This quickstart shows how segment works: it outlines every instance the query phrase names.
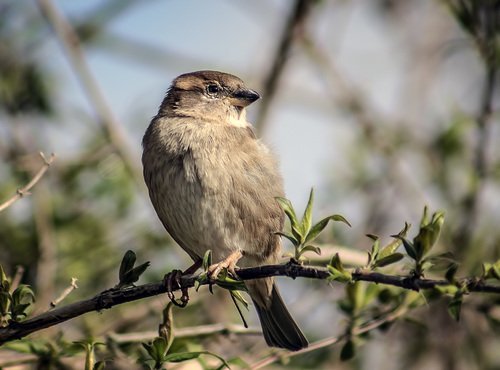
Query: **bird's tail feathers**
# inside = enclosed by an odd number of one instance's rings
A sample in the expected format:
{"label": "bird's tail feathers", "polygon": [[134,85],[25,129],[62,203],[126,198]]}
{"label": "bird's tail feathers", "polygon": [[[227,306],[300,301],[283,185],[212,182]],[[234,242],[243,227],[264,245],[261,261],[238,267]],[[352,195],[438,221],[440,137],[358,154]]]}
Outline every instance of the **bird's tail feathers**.
{"label": "bird's tail feathers", "polygon": [[273,284],[269,307],[264,307],[255,300],[253,300],[262,326],[264,338],[269,346],[284,348],[295,352],[308,346],[308,342],[298,326],[293,319],[287,309],[275,284]]}

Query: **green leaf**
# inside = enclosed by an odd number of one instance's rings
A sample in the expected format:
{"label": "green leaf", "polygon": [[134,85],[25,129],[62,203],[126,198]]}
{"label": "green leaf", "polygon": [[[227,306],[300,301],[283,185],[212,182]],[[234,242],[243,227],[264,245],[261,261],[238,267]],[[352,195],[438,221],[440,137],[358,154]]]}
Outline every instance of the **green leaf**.
{"label": "green leaf", "polygon": [[119,287],[128,286],[132,285],[139,280],[140,277],[150,265],[150,262],[148,261],[128,271],[122,276],[122,280],[120,280]]}
{"label": "green leaf", "polygon": [[346,299],[341,299],[337,301],[337,304],[340,310],[347,315],[351,315],[353,311],[353,307],[350,301]]}
{"label": "green leaf", "polygon": [[311,189],[307,205],[305,210],[303,216],[301,223],[301,235],[306,236],[309,232],[311,228],[312,224],[312,208],[314,200],[314,191],[312,187]]}
{"label": "green leaf", "polygon": [[8,279],[4,271],[2,266],[0,264],[0,291],[2,291],[9,292],[10,288],[10,284]]}
{"label": "green leaf", "polygon": [[434,263],[430,262],[432,261],[424,260],[420,265],[420,273],[424,273],[423,272],[428,270],[434,266]]}
{"label": "green leaf", "polygon": [[371,266],[374,260],[378,258],[380,242],[378,236],[373,234],[366,234],[366,236],[370,238],[373,242],[372,247],[370,252],[368,252],[368,262],[367,266]]}
{"label": "green leaf", "polygon": [[300,255],[304,254],[305,253],[310,251],[316,253],[317,255],[321,255],[321,250],[319,247],[311,245],[305,245],[300,251]]}
{"label": "green leaf", "polygon": [[340,271],[344,271],[344,269],[338,253],[334,253],[336,254],[331,258],[330,263],[329,265],[336,269]]}
{"label": "green leaf", "polygon": [[97,362],[96,362],[93,368],[93,370],[104,370],[105,368],[106,361],[99,361]]}
{"label": "green leaf", "polygon": [[300,245],[300,242],[291,234],[283,232],[275,232],[276,235],[279,235],[286,238],[296,247]]}
{"label": "green leaf", "polygon": [[21,284],[15,290],[10,297],[11,303],[11,318],[16,321],[27,316],[27,310],[30,305],[34,302],[35,298],[34,294],[31,288],[27,285]]}
{"label": "green leaf", "polygon": [[385,256],[385,257],[379,259],[374,263],[374,267],[383,267],[397,262],[403,259],[404,255],[400,253],[393,253],[393,254]]}
{"label": "green leaf", "polygon": [[450,282],[454,282],[455,280],[455,275],[458,269],[459,266],[460,265],[454,262],[452,263],[451,263],[447,270],[445,274],[445,279]]}
{"label": "green leaf", "polygon": [[415,260],[417,260],[417,255],[413,245],[410,241],[403,237],[401,237],[398,235],[392,235],[392,237],[399,239],[403,242],[403,245],[409,257]]}
{"label": "green leaf", "polygon": [[4,291],[0,291],[0,315],[3,316],[7,314],[8,313],[11,300],[12,299],[10,294],[8,292]]}
{"label": "green leaf", "polygon": [[235,290],[231,290],[230,293],[236,300],[243,304],[244,307],[248,310],[249,310],[249,304],[248,302],[240,292],[241,291]]}
{"label": "green leaf", "polygon": [[203,353],[201,352],[184,352],[180,353],[175,353],[165,356],[165,362],[182,362],[197,358]]}
{"label": "green leaf", "polygon": [[159,336],[165,340],[166,344],[164,352],[166,354],[169,350],[174,340],[173,325],[173,308],[174,304],[171,302],[169,302],[162,311],[162,321],[159,326],[158,330]]}
{"label": "green leaf", "polygon": [[295,211],[292,204],[288,199],[281,197],[277,197],[275,198],[289,219],[291,224],[292,232],[297,239],[301,241],[303,236],[301,233],[300,227],[298,221]]}
{"label": "green leaf", "polygon": [[305,239],[304,244],[310,242],[311,242],[320,234],[330,221],[342,222],[348,225],[348,226],[352,226],[350,224],[343,216],[339,215],[332,215],[323,219],[317,223],[313,226],[312,227],[309,232]]}
{"label": "green leaf", "polygon": [[483,263],[482,268],[483,266],[483,278],[488,279],[495,279],[500,280],[500,259],[493,263]]}
{"label": "green leaf", "polygon": [[212,254],[211,250],[207,250],[204,255],[202,265],[202,267],[204,271],[208,271],[209,268],[212,264]]}
{"label": "green leaf", "polygon": [[456,286],[452,284],[448,284],[450,285],[436,285],[434,288],[439,292],[442,294],[447,295],[454,296],[459,290],[460,289]]}
{"label": "green leaf", "polygon": [[330,281],[337,281],[343,283],[351,282],[352,280],[352,276],[349,272],[344,270],[342,271],[335,268],[330,265],[326,268],[328,268],[330,275],[327,280]]}
{"label": "green leaf", "polygon": [[426,206],[424,206],[424,209],[421,220],[420,225],[421,228],[427,226],[429,222],[428,217],[428,207]]}
{"label": "green leaf", "polygon": [[15,290],[12,294],[12,300],[13,304],[18,304],[23,302],[26,303],[30,303],[34,301],[35,301],[35,296],[33,291],[30,287],[30,286],[24,284],[20,284]]}
{"label": "green leaf", "polygon": [[351,359],[355,356],[356,352],[356,347],[353,341],[354,340],[348,340],[344,345],[341,350],[340,357],[341,361],[347,361]]}
{"label": "green leaf", "polygon": [[228,363],[220,356],[208,351],[198,351],[196,352],[187,352],[168,354],[170,355],[165,356],[164,361],[167,362],[181,362],[197,358],[201,355],[209,355],[214,357],[220,360],[226,368],[230,369],[230,367]]}
{"label": "green leaf", "polygon": [[352,282],[352,276],[350,272],[345,270],[343,266],[338,253],[335,253],[331,260],[329,265],[327,266],[329,273],[330,271],[330,276],[328,277],[328,281],[338,281],[342,283]]}
{"label": "green leaf", "polygon": [[434,263],[440,262],[451,263],[456,263],[455,257],[453,253],[451,252],[445,252],[441,253],[437,253],[428,255],[425,259],[430,261]]}
{"label": "green leaf", "polygon": [[168,347],[168,343],[166,339],[162,337],[158,337],[153,340],[152,344],[142,343],[142,345],[146,350],[150,357],[158,364],[160,364],[166,361],[165,357]]}
{"label": "green leaf", "polygon": [[358,281],[351,284],[347,284],[345,288],[347,297],[351,303],[353,311],[355,315],[363,305],[365,291],[364,287],[367,286],[362,284]]}
{"label": "green leaf", "polygon": [[448,311],[452,318],[456,320],[458,322],[460,319],[461,308],[463,300],[463,296],[462,296],[461,292],[457,292],[457,293],[448,305]]}
{"label": "green leaf", "polygon": [[413,243],[415,251],[417,256],[417,260],[419,260],[429,252],[436,242],[439,236],[441,228],[444,222],[444,212],[435,212],[432,216],[431,221],[427,223],[428,218],[427,213],[427,208],[424,209],[424,214],[422,218],[421,227],[418,234],[414,239]]}
{"label": "green leaf", "polygon": [[19,303],[21,304],[12,305],[11,315],[13,320],[16,321],[27,316],[26,309],[31,305],[28,303],[23,304]]}
{"label": "green leaf", "polygon": [[136,261],[136,255],[133,251],[129,250],[127,250],[122,259],[119,270],[119,281],[123,281],[126,273],[131,270],[134,266]]}
{"label": "green leaf", "polygon": [[393,241],[388,244],[382,248],[379,254],[379,258],[383,258],[394,253],[400,246],[402,243],[402,238],[405,238],[408,231],[411,226],[411,225],[405,222],[403,229],[397,234],[397,238],[393,236]]}

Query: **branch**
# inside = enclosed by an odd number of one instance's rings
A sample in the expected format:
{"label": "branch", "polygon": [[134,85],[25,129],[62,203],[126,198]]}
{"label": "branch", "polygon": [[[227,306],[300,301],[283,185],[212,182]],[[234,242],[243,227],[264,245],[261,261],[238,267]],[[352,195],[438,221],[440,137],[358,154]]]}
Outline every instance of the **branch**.
{"label": "branch", "polygon": [[[232,334],[239,335],[261,335],[263,331],[259,328],[247,328],[242,325],[228,325],[220,323],[196,326],[193,327],[177,328],[174,331],[174,336],[176,339],[183,338],[188,338],[213,335],[216,334],[228,335]],[[112,333],[107,336],[116,343],[125,343],[149,341],[153,340],[154,338],[158,336],[158,331],[144,331],[146,332],[130,333]]]}
{"label": "branch", "polygon": [[[150,283],[135,287],[119,290],[110,289],[99,294],[90,299],[70,304],[44,313],[22,322],[11,322],[8,327],[0,328],[0,345],[8,341],[19,339],[39,330],[53,326],[92,311],[100,311],[124,303],[162,294],[166,292],[166,286],[164,281]],[[248,280],[266,277],[283,276],[294,278],[301,277],[326,280],[330,275],[327,269],[289,263],[282,265],[269,265],[237,270],[238,277],[243,280]],[[356,270],[352,274],[352,280],[357,281],[365,281],[395,286],[410,290],[431,289],[437,286],[445,286],[451,284],[445,280],[421,279]],[[459,281],[471,292],[500,293],[500,285],[489,284],[476,278],[466,278]],[[182,276],[181,287],[173,287],[174,290],[193,287],[197,281],[199,275]]]}
{"label": "branch", "polygon": [[469,249],[478,220],[480,212],[480,200],[481,192],[488,175],[488,163],[487,152],[491,136],[489,128],[493,109],[493,104],[496,76],[496,66],[490,63],[487,67],[481,101],[481,107],[476,119],[478,137],[475,148],[473,168],[476,178],[472,183],[469,192],[465,197],[463,201],[463,214],[467,216],[464,217],[456,235],[454,239]]}
{"label": "branch", "polygon": [[104,132],[116,150],[131,176],[136,182],[139,188],[143,189],[142,178],[142,173],[129,147],[125,133],[120,123],[109,106],[103,94],[95,77],[94,77],[88,64],[78,36],[73,27],[56,6],[52,0],[38,0],[38,4],[42,14],[53,29],[69,59],[70,64],[74,71],[85,92],[90,103],[94,108],[98,116]]}
{"label": "branch", "polygon": [[44,162],[43,166],[39,170],[27,185],[17,190],[15,195],[14,195],[4,203],[0,204],[0,212],[1,212],[9,207],[18,200],[26,196],[30,196],[30,191],[38,182],[43,176],[53,162],[55,158],[55,154],[51,152],[51,155],[49,159],[46,158],[42,152],[39,153]]}
{"label": "branch", "polygon": [[278,47],[274,56],[272,65],[267,74],[264,82],[263,95],[265,98],[262,102],[254,126],[257,132],[261,134],[271,105],[274,99],[282,75],[289,57],[292,46],[295,39],[303,30],[312,8],[315,2],[308,0],[297,0],[295,4],[288,20],[284,28]]}
{"label": "branch", "polygon": [[280,350],[276,353],[268,357],[262,359],[255,363],[250,365],[249,369],[254,370],[263,368],[273,363],[281,360],[317,350],[323,348],[336,344],[348,338],[353,335],[359,335],[370,331],[390,322],[394,321],[405,314],[407,311],[407,307],[399,307],[399,308],[379,319],[369,321],[358,327],[353,329],[351,333],[346,333],[340,336],[327,338],[312,343],[307,347],[299,351],[293,352]]}

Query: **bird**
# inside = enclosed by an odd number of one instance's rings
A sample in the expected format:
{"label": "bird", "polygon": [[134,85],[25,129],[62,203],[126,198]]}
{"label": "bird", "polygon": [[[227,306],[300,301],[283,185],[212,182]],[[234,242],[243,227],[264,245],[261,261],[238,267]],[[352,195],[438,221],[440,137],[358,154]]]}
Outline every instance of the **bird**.
{"label": "bird", "polygon": [[[195,268],[200,266],[205,253],[210,249],[214,263],[208,270],[215,277],[224,268],[233,273],[236,267],[250,267],[276,263],[280,255],[281,240],[278,234],[283,228],[285,215],[275,197],[284,197],[283,182],[276,156],[256,136],[251,125],[246,118],[246,108],[261,97],[257,92],[248,88],[240,78],[224,72],[204,70],[182,74],[174,79],[160,105],[158,112],[151,121],[143,137],[143,173],[153,207],[168,233],[193,260]],[[258,315],[266,343],[270,346],[296,351],[308,347],[308,341],[288,311],[272,277],[244,281]]]}

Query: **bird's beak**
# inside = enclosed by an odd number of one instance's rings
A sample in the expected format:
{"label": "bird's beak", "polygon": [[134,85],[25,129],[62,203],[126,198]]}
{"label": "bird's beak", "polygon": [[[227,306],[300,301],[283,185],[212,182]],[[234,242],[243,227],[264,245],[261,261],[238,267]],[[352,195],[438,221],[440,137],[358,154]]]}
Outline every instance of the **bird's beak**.
{"label": "bird's beak", "polygon": [[244,88],[241,88],[233,92],[230,98],[231,104],[235,106],[244,108],[255,101],[260,98],[260,95],[256,92],[252,90]]}

